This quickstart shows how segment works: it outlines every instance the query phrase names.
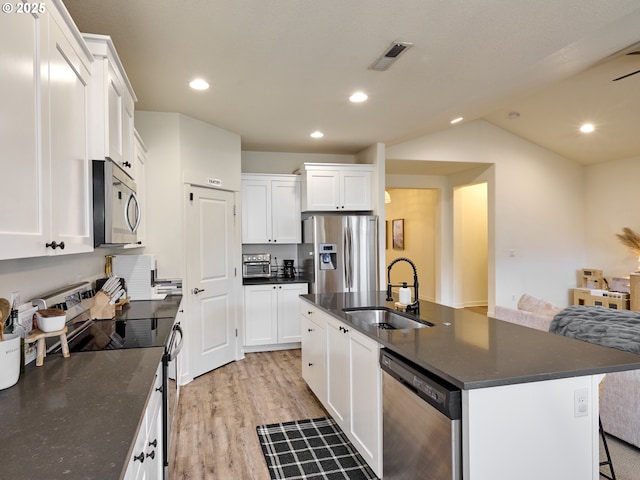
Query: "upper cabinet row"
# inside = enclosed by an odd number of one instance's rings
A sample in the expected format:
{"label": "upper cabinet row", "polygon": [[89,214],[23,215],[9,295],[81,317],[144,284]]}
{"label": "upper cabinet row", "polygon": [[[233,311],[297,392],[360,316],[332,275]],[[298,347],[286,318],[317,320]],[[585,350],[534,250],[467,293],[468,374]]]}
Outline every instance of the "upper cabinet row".
{"label": "upper cabinet row", "polygon": [[[116,161],[133,163],[133,96],[116,57],[112,60],[116,71],[106,75],[103,55],[95,44],[88,46],[60,0],[48,0],[41,3],[42,7],[30,14],[6,14],[0,16],[0,43],[4,46],[0,66],[0,98],[4,120],[0,129],[0,162],[6,175],[0,194],[0,259],[6,259],[89,252],[93,250],[91,159],[112,158]],[[108,87],[123,93],[122,103],[112,100],[110,91],[101,96],[97,91]],[[99,148],[99,138],[106,130],[105,124],[119,124],[104,135],[110,145]],[[102,98],[109,109],[108,115],[100,102]],[[111,132],[120,128],[121,132],[112,139]],[[117,112],[118,120],[110,119],[112,112]]]}
{"label": "upper cabinet row", "polygon": [[372,196],[372,171],[372,165],[334,164],[305,164],[299,171],[299,175],[242,174],[242,243],[247,244],[301,244],[301,212],[326,212],[369,211],[373,209]]}

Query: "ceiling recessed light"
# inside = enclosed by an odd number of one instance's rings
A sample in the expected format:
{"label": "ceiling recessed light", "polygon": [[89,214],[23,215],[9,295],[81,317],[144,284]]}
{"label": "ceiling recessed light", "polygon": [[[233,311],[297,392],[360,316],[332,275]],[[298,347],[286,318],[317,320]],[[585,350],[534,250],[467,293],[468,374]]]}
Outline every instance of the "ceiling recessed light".
{"label": "ceiling recessed light", "polygon": [[595,132],[595,127],[593,124],[589,123],[585,123],[580,127],[580,131],[583,133],[592,133],[594,130]]}
{"label": "ceiling recessed light", "polygon": [[354,92],[349,98],[350,101],[354,103],[358,103],[366,101],[368,98],[367,94],[363,92]]}
{"label": "ceiling recessed light", "polygon": [[462,121],[463,119],[463,117],[458,117],[450,121],[450,124],[456,124]]}
{"label": "ceiling recessed light", "polygon": [[192,89],[199,90],[205,90],[209,88],[209,83],[202,79],[193,79],[189,84],[189,85]]}
{"label": "ceiling recessed light", "polygon": [[325,135],[321,132],[319,131],[315,131],[309,135],[313,138],[321,138]]}

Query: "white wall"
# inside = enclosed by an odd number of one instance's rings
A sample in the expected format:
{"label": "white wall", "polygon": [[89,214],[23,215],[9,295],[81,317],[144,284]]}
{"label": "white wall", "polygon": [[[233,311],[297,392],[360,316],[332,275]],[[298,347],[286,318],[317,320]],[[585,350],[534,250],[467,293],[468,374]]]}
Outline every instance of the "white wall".
{"label": "white wall", "polygon": [[284,174],[291,174],[304,163],[355,163],[355,157],[351,155],[315,154],[275,152],[241,151],[242,173],[261,173]]}
{"label": "white wall", "polygon": [[[575,286],[576,271],[584,266],[585,258],[583,189],[584,183],[584,167],[505,131],[485,121],[480,120],[456,126],[440,132],[387,148],[387,159],[396,159],[486,163],[495,164],[493,171],[487,171],[487,180],[489,203],[489,228],[495,231],[489,235],[489,304],[515,306],[520,295],[526,292],[546,299],[559,305],[568,305],[568,289]],[[448,279],[442,279],[443,290],[447,288]],[[444,238],[442,248],[452,240]],[[512,249],[516,256],[508,255]]]}
{"label": "white wall", "polygon": [[166,113],[138,111],[135,118],[136,127],[147,148],[147,160],[145,165],[147,185],[146,253],[154,253],[156,256],[159,278],[183,277],[182,254],[180,247],[182,243],[182,204],[180,200],[182,193],[182,171],[180,159],[180,115],[175,113]]}
{"label": "white wall", "polygon": [[218,180],[222,183],[216,188],[232,191],[240,191],[241,179],[241,163],[237,160],[241,141],[240,136],[217,127],[187,116],[179,115],[180,127],[180,151],[183,168],[183,181],[187,183],[204,186],[212,186],[207,180]]}
{"label": "white wall", "polygon": [[[107,248],[99,248],[92,253],[68,255],[63,256],[30,258],[0,261],[0,298],[10,299],[12,291],[19,291],[23,302],[36,298],[52,290],[81,281],[93,281],[104,276],[105,255],[121,253],[123,249]],[[143,249],[127,250],[127,253],[142,253]]]}
{"label": "white wall", "polygon": [[604,163],[587,167],[585,175],[585,232],[587,255],[584,267],[588,268],[601,269],[606,277],[615,276],[624,278],[639,267],[638,258],[616,238],[616,234],[621,232],[623,227],[628,227],[640,235],[640,157]]}

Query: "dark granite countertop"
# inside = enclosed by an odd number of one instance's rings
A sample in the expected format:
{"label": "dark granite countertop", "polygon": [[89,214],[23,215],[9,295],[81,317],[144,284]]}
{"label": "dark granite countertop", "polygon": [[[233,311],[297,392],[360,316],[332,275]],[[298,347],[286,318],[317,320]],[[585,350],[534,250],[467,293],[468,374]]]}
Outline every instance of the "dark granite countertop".
{"label": "dark granite countertop", "polygon": [[456,309],[424,301],[420,302],[420,318],[434,324],[434,327],[409,330],[382,330],[375,327],[362,327],[351,322],[341,309],[348,307],[381,306],[393,308],[394,304],[385,300],[386,292],[310,294],[300,297],[378,341],[384,346],[462,389],[472,389],[636,369],[640,369],[640,356],[521,326],[461,309]]}
{"label": "dark granite countertop", "polygon": [[[47,355],[43,366],[37,368],[33,362],[25,368],[17,384],[0,392],[0,478],[23,480],[38,478],[57,479],[114,480],[122,478],[142,420],[164,349],[160,347],[73,353],[67,359],[56,353]],[[115,318],[135,319],[175,317],[182,296],[169,296],[163,301],[135,301]]]}
{"label": "dark granite countertop", "polygon": [[148,319],[161,318],[175,318],[182,296],[180,295],[169,295],[163,300],[144,300],[132,301],[124,305],[121,311],[117,313],[116,318],[120,320]]}
{"label": "dark granite countertop", "polygon": [[243,278],[243,285],[261,285],[274,284],[297,283],[309,283],[309,279],[305,277],[301,276],[297,276],[293,278],[286,278],[279,276],[280,277],[264,278]]}

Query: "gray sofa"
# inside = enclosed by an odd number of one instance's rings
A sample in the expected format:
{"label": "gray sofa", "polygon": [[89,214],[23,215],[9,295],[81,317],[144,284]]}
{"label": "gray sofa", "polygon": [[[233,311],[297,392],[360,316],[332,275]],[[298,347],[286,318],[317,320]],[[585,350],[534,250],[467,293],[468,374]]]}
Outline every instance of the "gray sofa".
{"label": "gray sofa", "polygon": [[[640,370],[610,373],[605,376],[600,396],[600,415],[604,430],[608,433],[628,443],[640,448]],[[494,316],[497,319],[548,332],[551,321],[557,312],[558,314],[562,309],[540,299],[525,294],[521,298],[516,309],[496,305]],[[640,328],[640,312],[638,315]]]}

